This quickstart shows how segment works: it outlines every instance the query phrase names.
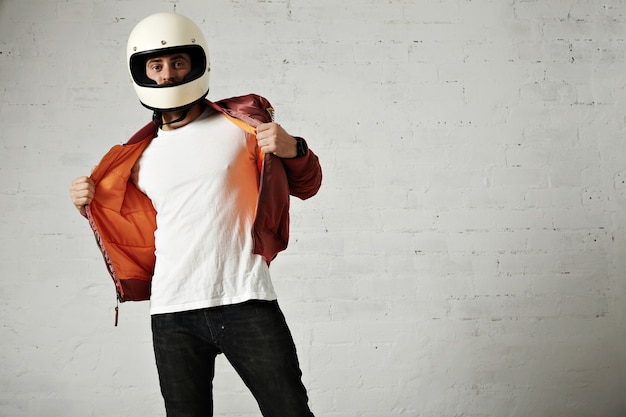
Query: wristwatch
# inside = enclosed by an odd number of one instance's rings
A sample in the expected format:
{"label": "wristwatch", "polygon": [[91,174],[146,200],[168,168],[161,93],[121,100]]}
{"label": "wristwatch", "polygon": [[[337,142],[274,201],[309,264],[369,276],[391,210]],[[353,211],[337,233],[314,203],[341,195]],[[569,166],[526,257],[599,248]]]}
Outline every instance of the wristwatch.
{"label": "wristwatch", "polygon": [[295,137],[297,144],[296,142],[297,149],[297,153],[296,157],[301,157],[305,155],[307,153],[308,147],[305,140],[303,138],[299,137]]}

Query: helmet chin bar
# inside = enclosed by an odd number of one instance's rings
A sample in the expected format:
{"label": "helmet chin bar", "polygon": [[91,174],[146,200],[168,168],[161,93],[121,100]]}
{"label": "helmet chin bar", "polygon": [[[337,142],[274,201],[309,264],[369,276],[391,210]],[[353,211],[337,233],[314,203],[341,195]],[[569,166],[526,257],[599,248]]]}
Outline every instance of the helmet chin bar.
{"label": "helmet chin bar", "polygon": [[197,103],[203,101],[209,93],[208,88],[200,97],[186,104],[175,107],[165,108],[161,107],[157,107],[153,105],[149,105],[142,101],[140,102],[143,106],[152,111],[161,113],[172,112],[178,112],[186,110],[190,108]]}

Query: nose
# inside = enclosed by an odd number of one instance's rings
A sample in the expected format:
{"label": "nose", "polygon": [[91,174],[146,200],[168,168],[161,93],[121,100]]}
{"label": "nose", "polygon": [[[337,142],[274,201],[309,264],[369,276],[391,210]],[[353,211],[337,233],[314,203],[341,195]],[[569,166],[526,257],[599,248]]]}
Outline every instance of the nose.
{"label": "nose", "polygon": [[175,82],[174,75],[173,77],[173,72],[168,64],[164,64],[160,74],[161,78],[161,84],[167,84]]}

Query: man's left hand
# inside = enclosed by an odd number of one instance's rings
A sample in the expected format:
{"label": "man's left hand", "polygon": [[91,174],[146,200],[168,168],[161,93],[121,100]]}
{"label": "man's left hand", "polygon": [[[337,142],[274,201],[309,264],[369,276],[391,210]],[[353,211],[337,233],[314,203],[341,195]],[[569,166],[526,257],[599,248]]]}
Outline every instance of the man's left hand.
{"label": "man's left hand", "polygon": [[297,156],[297,140],[289,134],[277,123],[272,122],[258,125],[256,131],[257,141],[259,146],[264,153],[271,153],[281,158],[293,158]]}

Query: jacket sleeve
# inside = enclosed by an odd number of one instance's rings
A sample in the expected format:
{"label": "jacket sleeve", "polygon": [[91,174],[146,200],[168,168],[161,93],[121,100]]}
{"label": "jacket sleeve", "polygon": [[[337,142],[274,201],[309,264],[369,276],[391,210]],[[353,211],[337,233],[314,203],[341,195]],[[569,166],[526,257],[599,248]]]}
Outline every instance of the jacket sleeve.
{"label": "jacket sleeve", "polygon": [[297,158],[286,158],[282,160],[287,176],[290,194],[303,200],[307,199],[315,195],[321,186],[322,178],[322,171],[318,156],[309,148],[306,154]]}
{"label": "jacket sleeve", "polygon": [[[322,177],[322,171],[319,162],[318,157],[309,149],[305,155],[299,158],[285,159],[281,159],[286,172],[289,189],[289,193],[294,196],[304,200],[313,196],[317,193],[321,185]],[[234,118],[240,120],[249,125],[253,129],[261,123],[271,122],[273,119],[273,108],[270,102],[263,97],[253,94],[249,94],[244,96],[234,97],[213,103],[207,100],[207,103],[217,110],[221,111]],[[266,157],[273,158],[273,156],[266,155]]]}

